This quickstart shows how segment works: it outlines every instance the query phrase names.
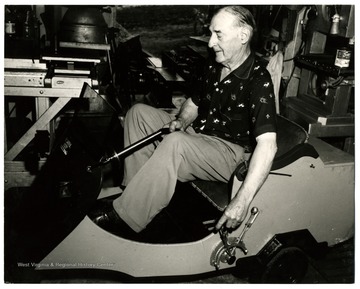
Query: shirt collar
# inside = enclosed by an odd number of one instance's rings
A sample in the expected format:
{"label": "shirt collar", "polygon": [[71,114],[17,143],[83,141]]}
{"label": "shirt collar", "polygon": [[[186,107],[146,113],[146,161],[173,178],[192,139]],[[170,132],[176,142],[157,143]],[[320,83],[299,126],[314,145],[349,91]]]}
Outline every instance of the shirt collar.
{"label": "shirt collar", "polygon": [[249,78],[250,74],[250,73],[255,62],[255,57],[254,53],[251,53],[247,58],[238,68],[234,70],[233,75],[241,79],[245,79]]}

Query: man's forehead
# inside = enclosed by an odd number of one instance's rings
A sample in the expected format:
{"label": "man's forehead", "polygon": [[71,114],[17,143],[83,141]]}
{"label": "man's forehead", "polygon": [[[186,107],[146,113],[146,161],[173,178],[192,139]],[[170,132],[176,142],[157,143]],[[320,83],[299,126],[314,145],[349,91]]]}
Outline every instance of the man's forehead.
{"label": "man's forehead", "polygon": [[225,11],[221,11],[213,17],[213,18],[210,25],[210,29],[214,31],[223,31],[234,28],[234,26],[235,16]]}

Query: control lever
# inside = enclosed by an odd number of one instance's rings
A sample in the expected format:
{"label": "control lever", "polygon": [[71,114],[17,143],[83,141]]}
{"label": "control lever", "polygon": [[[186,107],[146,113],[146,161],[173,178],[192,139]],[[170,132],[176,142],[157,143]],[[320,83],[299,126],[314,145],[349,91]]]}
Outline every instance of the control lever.
{"label": "control lever", "polygon": [[215,249],[212,254],[210,263],[219,270],[220,262],[225,263],[232,264],[236,261],[235,252],[236,248],[239,248],[246,255],[248,251],[243,240],[245,234],[250,228],[255,221],[259,213],[258,207],[253,207],[251,210],[251,214],[248,220],[239,236],[240,237],[228,237],[229,233],[227,229],[222,227],[219,231],[220,237],[222,241]]}
{"label": "control lever", "polygon": [[111,157],[103,158],[98,163],[91,165],[86,168],[87,172],[91,173],[93,169],[104,165],[108,163],[114,159],[118,159],[118,158],[130,153],[135,150],[140,148],[140,147],[150,143],[154,141],[161,136],[161,135],[170,133],[170,131],[168,127],[159,130],[142,139],[127,147],[120,152],[115,154]]}
{"label": "control lever", "polygon": [[[244,254],[247,254],[248,250],[247,250],[243,241],[244,236],[246,232],[247,232],[254,222],[257,217],[259,213],[259,211],[257,207],[253,207],[251,210],[251,214],[248,221],[245,225],[239,237],[237,238],[236,239],[236,243],[238,243],[239,244],[241,249],[243,250]],[[233,251],[235,249],[234,247]]]}

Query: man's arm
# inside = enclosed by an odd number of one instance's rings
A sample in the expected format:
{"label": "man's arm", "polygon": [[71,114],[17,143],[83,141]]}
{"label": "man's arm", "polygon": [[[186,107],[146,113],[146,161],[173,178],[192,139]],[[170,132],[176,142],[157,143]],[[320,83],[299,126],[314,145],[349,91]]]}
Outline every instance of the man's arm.
{"label": "man's arm", "polygon": [[185,131],[188,126],[195,120],[198,115],[198,106],[194,104],[194,102],[190,99],[192,98],[188,98],[183,104],[178,115],[176,119],[171,122],[170,121],[169,128],[171,133],[177,129],[179,129]]}
{"label": "man's arm", "polygon": [[[250,205],[257,192],[259,191],[266,179],[269,173],[277,150],[276,133],[272,132],[268,132],[260,135],[256,138],[257,144],[251,158],[248,171],[244,182],[239,187],[233,184],[233,191],[235,187],[238,192],[232,192],[233,198],[225,210],[222,216],[216,226],[216,230],[218,230],[224,225],[228,228],[236,228],[243,222],[245,218]],[[234,183],[239,182],[235,176]]]}

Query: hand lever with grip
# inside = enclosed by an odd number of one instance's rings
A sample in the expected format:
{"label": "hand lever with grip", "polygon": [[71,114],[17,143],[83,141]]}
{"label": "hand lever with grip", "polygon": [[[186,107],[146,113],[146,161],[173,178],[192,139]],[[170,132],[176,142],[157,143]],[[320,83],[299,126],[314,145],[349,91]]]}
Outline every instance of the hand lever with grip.
{"label": "hand lever with grip", "polygon": [[122,150],[121,152],[117,153],[110,157],[102,159],[101,161],[93,165],[87,167],[87,172],[92,172],[93,169],[97,167],[102,166],[108,163],[114,159],[117,158],[121,157],[127,154],[129,154],[135,150],[158,139],[161,135],[170,133],[169,128],[163,128],[159,130],[140,140]]}
{"label": "hand lever with grip", "polygon": [[230,264],[230,265],[236,261],[235,252],[236,248],[238,248],[246,255],[248,251],[243,241],[245,234],[249,229],[252,225],[256,219],[259,213],[258,207],[253,207],[251,210],[251,214],[241,233],[238,237],[228,237],[229,233],[226,228],[222,227],[219,231],[220,237],[222,242],[216,247],[212,254],[211,259],[211,264],[218,269],[220,265],[220,262],[226,263]]}

